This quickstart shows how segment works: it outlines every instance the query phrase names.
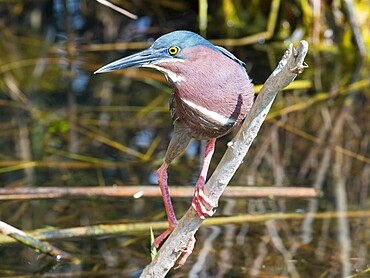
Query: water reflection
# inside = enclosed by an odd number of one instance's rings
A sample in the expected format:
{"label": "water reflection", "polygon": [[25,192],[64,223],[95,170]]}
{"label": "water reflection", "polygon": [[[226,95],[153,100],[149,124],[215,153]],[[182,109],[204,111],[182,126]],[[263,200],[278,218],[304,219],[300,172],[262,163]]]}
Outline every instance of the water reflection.
{"label": "water reflection", "polygon": [[[170,91],[161,75],[152,71],[132,70],[104,76],[93,76],[92,72],[102,64],[121,55],[115,51],[84,51],[82,47],[97,43],[134,40],[141,41],[150,40],[168,29],[164,24],[161,30],[150,27],[160,25],[155,17],[142,17],[138,22],[133,22],[93,3],[74,1],[42,2],[38,4],[2,4],[1,28],[0,104],[2,112],[0,116],[0,180],[2,187],[11,188],[26,186],[100,186],[156,184],[155,170],[160,163],[172,131],[168,109],[168,95]],[[368,117],[370,108],[368,99],[369,77],[368,65],[357,61],[352,53],[313,52],[308,62],[311,67],[299,78],[313,83],[308,89],[293,89],[280,95],[248,156],[232,181],[233,185],[282,186],[310,186],[323,191],[325,197],[310,199],[255,199],[225,198],[221,200],[216,216],[247,214],[274,217],[263,220],[202,227],[197,235],[196,249],[181,271],[172,271],[169,277],[286,277],[334,277],[347,276],[369,267],[369,188],[370,166]],[[58,247],[81,256],[81,263],[58,262],[19,244],[5,243],[0,246],[1,262],[0,276],[29,275],[53,275],[125,277],[134,276],[149,262],[149,232],[131,232],[124,234],[100,237],[53,240]],[[51,226],[65,228],[104,223],[138,223],[165,219],[161,198],[85,198],[79,197],[23,201],[1,201],[0,216],[2,220],[24,230],[32,230]],[[282,51],[269,45],[233,48],[236,55],[246,61],[256,84],[262,83],[278,60]],[[170,184],[191,185],[199,173],[201,143],[195,141],[170,170]],[[179,217],[188,209],[191,199],[174,199],[175,210]],[[218,142],[212,169],[221,157],[232,134]],[[193,4],[180,2],[189,9],[184,18],[196,18],[196,10],[192,11]],[[303,217],[279,219],[278,215],[289,215],[293,211]],[[173,11],[166,16],[164,10],[157,12],[174,21]],[[187,25],[177,21],[171,27],[179,25],[184,29]],[[41,16],[46,24],[37,23],[37,16]]]}

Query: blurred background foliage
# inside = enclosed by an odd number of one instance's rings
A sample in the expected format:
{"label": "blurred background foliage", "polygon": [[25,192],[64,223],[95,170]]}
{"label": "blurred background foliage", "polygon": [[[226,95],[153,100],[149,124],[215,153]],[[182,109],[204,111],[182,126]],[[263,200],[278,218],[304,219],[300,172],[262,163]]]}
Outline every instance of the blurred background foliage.
{"label": "blurred background foliage", "polygon": [[[305,39],[310,43],[308,68],[289,89],[279,95],[251,150],[230,185],[275,186],[310,186],[324,192],[324,197],[317,199],[255,199],[223,198],[217,215],[307,212],[312,216],[300,221],[271,221],[222,225],[201,229],[194,254],[182,269],[182,273],[223,277],[269,277],[276,275],[295,277],[336,277],[354,275],[361,277],[368,268],[370,240],[368,218],[317,220],[313,215],[320,212],[343,212],[355,210],[369,210],[370,153],[369,149],[370,19],[369,0],[297,1],[244,1],[238,0],[200,1],[113,1],[116,5],[138,17],[133,19],[95,1],[89,0],[22,1],[4,0],[0,2],[0,172],[0,187],[11,189],[26,186],[99,186],[156,184],[155,170],[160,164],[171,135],[172,128],[168,111],[168,97],[171,90],[160,73],[144,69],[134,69],[96,76],[91,73],[102,65],[146,47],[158,37],[173,30],[184,29],[195,31],[215,43],[226,47],[247,64],[247,69],[256,86],[256,91],[276,66],[287,45]],[[1,276],[64,273],[71,275],[127,275],[142,268],[149,260],[147,234],[139,233],[108,238],[72,240],[56,243],[71,252],[82,254],[86,259],[79,265],[59,264],[48,258],[41,258],[29,248],[11,244],[0,245]],[[0,201],[0,219],[23,229],[36,229],[48,226],[58,228],[112,222],[143,222],[165,218],[161,198],[143,198],[136,200],[128,197],[119,199],[91,198],[42,200]],[[198,176],[203,142],[193,142],[185,153],[170,169],[170,185],[193,185]],[[233,133],[218,141],[211,169],[218,163]],[[198,256],[209,236],[219,241],[214,242],[200,270],[197,263],[205,257]],[[175,208],[179,218],[190,205],[190,196],[186,199],[174,199]],[[175,272],[173,278],[183,275]]]}

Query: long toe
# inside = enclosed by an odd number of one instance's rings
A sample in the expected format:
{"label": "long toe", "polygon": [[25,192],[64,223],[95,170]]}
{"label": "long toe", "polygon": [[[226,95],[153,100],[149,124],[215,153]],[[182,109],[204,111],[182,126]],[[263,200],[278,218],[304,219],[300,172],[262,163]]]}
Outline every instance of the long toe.
{"label": "long toe", "polygon": [[153,247],[158,248],[165,238],[167,238],[172,232],[176,226],[170,226],[167,230],[157,237],[155,239],[151,249],[153,249]]}
{"label": "long toe", "polygon": [[213,207],[214,209],[215,205],[205,194],[203,189],[201,188],[197,188],[194,195],[193,199],[192,204],[193,209],[196,211],[198,215],[201,219],[205,219],[206,216],[210,217],[214,214]]}
{"label": "long toe", "polygon": [[185,264],[185,263],[187,259],[191,254],[194,248],[196,240],[194,236],[192,236],[192,237],[189,241],[185,247],[178,251],[180,251],[184,253],[181,257],[177,263],[179,265],[176,268],[180,267]]}

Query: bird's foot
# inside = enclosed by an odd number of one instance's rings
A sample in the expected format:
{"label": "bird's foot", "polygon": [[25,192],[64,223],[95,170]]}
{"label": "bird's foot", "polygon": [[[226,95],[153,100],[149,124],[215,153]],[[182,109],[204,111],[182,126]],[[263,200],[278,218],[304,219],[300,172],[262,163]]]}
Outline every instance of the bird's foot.
{"label": "bird's foot", "polygon": [[216,205],[215,203],[210,200],[208,196],[205,195],[204,189],[204,185],[198,185],[197,183],[193,199],[192,204],[193,209],[195,210],[200,218],[201,219],[205,219],[207,215],[209,217],[213,215],[214,213],[213,209]]}
{"label": "bird's foot", "polygon": [[170,235],[175,228],[177,224],[177,223],[175,224],[170,224],[169,228],[164,232],[162,234],[155,238],[154,243],[152,245],[151,249],[156,248],[160,247],[159,246],[163,241],[166,238]]}
{"label": "bird's foot", "polygon": [[191,254],[194,248],[196,240],[194,236],[192,236],[192,237],[188,242],[185,247],[174,251],[178,252],[182,252],[184,253],[181,257],[177,263],[177,267],[175,269],[179,268],[180,267],[185,264],[185,263],[187,259]]}

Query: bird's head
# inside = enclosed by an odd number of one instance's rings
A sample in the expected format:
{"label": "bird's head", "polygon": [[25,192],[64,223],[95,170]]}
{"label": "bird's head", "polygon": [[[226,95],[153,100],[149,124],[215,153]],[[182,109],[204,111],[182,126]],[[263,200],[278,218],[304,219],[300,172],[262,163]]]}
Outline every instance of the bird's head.
{"label": "bird's head", "polygon": [[[242,66],[245,64],[225,49],[214,45],[199,35],[190,31],[175,31],[159,37],[149,48],[137,53],[120,59],[106,65],[94,72],[95,73],[100,73],[133,67],[148,67],[156,69],[164,73],[171,83],[176,84],[180,83],[185,78],[184,71],[181,71],[181,67],[185,67],[191,71],[196,71],[199,69],[192,65],[192,61],[198,58],[200,52],[199,49],[205,49],[213,53],[222,54],[233,60]],[[212,55],[208,55],[209,59],[212,59]]]}

